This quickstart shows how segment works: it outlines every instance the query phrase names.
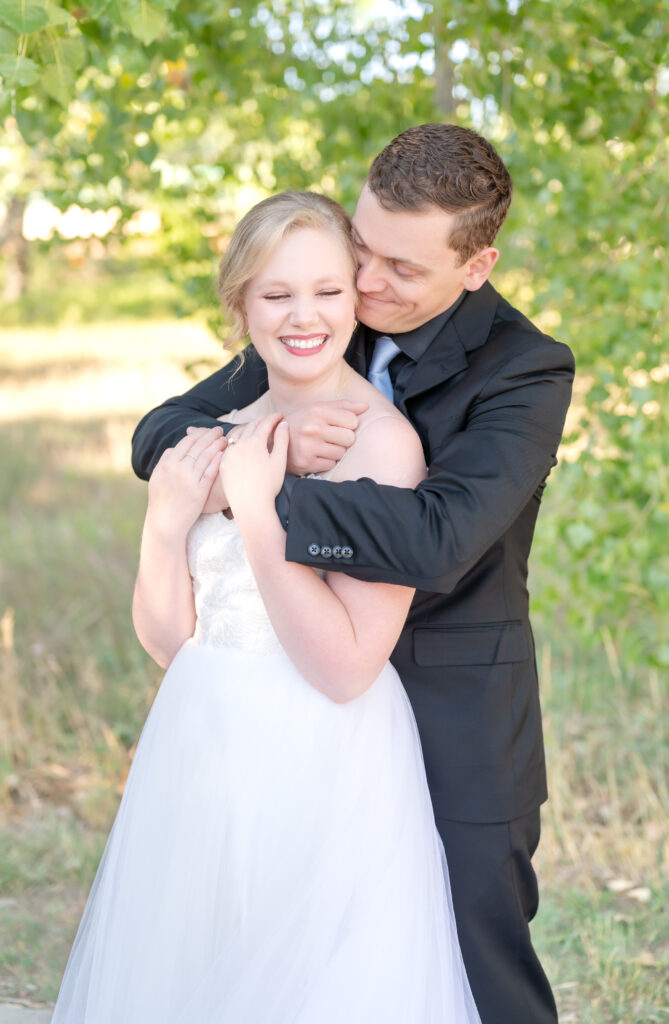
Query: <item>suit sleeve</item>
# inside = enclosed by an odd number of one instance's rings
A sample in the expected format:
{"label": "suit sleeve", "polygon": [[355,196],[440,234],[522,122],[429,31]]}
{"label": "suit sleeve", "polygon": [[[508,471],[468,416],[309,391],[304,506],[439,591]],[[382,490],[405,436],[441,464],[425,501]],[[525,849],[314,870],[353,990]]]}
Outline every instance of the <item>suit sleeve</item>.
{"label": "suit sleeve", "polygon": [[264,365],[250,345],[242,356],[238,356],[221,369],[182,395],[171,398],[145,415],[136,427],[132,440],[132,467],[138,477],[147,480],[164,450],[175,445],[185,435],[188,425],[205,427],[222,426],[226,434],[231,425],[218,422],[217,417],[233,409],[242,408],[254,401],[267,389],[267,378]]}
{"label": "suit sleeve", "polygon": [[[574,371],[573,355],[565,345],[553,343],[516,356],[489,378],[472,404],[463,430],[449,438],[438,452],[432,453],[429,475],[415,491],[379,485],[369,479],[336,484],[315,480],[296,480],[289,505],[286,558],[331,571],[344,571],[360,579],[406,585],[433,592],[448,593],[514,521],[556,463],[556,455],[570,398]],[[324,557],[312,553],[323,547],[348,547],[347,558]]]}

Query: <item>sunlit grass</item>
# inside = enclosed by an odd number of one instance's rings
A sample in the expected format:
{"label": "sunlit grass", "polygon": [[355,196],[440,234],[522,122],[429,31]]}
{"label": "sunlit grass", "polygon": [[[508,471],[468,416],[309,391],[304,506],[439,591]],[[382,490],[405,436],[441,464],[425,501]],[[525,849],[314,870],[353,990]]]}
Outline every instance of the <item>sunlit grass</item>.
{"label": "sunlit grass", "polygon": [[[85,895],[123,787],[135,742],[162,673],[143,654],[131,630],[130,604],[146,489],[129,469],[130,437],[137,419],[149,407],[194,383],[183,364],[199,362],[201,375],[225,356],[201,326],[184,321],[0,332],[0,426],[3,438],[0,495],[0,821],[0,995],[53,1001]],[[667,927],[662,912],[667,900],[666,776],[660,680],[656,672],[627,673],[610,638],[586,658],[548,621],[537,621],[551,798],[543,814],[543,838],[536,860],[544,901],[533,931],[560,1003],[562,1024],[642,1024],[669,1019],[666,989]],[[546,575],[532,577],[534,593],[550,582]],[[560,501],[559,474],[546,500]]]}
{"label": "sunlit grass", "polygon": [[[0,421],[65,419],[71,421],[111,417],[104,429],[116,433],[120,442],[127,443],[127,432],[118,433],[117,419],[125,414],[135,421],[144,411],[173,394],[178,394],[226,361],[228,355],[203,324],[190,320],[145,323],[107,324],[62,327],[52,331],[41,328],[17,329],[0,332]],[[127,468],[127,447],[122,467]],[[190,366],[193,373],[184,372]]]}

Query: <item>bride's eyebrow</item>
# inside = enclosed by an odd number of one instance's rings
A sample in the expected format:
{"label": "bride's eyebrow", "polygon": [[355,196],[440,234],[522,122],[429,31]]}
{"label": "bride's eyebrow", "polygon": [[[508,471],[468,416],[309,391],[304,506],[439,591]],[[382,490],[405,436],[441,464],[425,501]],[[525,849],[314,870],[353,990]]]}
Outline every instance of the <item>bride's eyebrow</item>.
{"label": "bride's eyebrow", "polygon": [[[318,279],[311,283],[318,287],[321,287],[326,284],[340,286],[345,283],[343,278],[339,278],[335,276],[327,276]],[[283,280],[275,279],[273,280],[259,282],[262,288],[282,288],[289,289],[295,285]]]}

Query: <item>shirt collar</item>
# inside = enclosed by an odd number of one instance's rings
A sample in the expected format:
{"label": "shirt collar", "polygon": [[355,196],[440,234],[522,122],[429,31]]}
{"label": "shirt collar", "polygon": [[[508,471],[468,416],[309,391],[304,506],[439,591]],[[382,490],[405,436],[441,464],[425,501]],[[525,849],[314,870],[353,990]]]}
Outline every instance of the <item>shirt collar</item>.
{"label": "shirt collar", "polygon": [[[403,353],[417,363],[467,295],[468,291],[464,290],[453,304],[441,313],[410,331],[403,333],[393,333],[391,336]],[[382,332],[369,331],[372,340],[372,347],[376,340]]]}

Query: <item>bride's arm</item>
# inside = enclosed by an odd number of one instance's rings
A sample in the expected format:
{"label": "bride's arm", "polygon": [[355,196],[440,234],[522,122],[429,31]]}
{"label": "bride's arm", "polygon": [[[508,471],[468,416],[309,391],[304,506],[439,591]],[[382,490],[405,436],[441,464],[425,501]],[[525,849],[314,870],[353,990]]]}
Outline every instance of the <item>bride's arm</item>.
{"label": "bride's arm", "polygon": [[[272,454],[267,453],[267,441],[278,420],[275,415],[249,425],[234,448],[228,451],[221,467],[225,491],[238,524],[256,581],[274,628],[286,652],[305,678],[316,688],[336,702],[346,702],[359,696],[378,676],[397,641],[413,595],[413,589],[393,585],[361,582],[336,573],[324,580],[307,567],[285,561],[285,533],[274,509],[274,499],[284,477],[288,430],[284,425],[276,428]],[[356,444],[355,470],[374,475],[379,481],[414,487],[425,473],[422,451],[412,427],[398,419],[385,419],[369,426]]]}
{"label": "bride's arm", "polygon": [[149,484],[148,507],[143,530],[138,573],[134,591],[132,613],[135,630],[140,642],[149,655],[162,667],[166,668],[186,639],[193,635],[195,623],[195,610],[192,583],[187,561],[186,540],[189,530],[201,512],[212,482],[217,475],[224,441],[218,428],[212,428],[204,436],[186,437],[174,448],[165,450],[153,472]]}

